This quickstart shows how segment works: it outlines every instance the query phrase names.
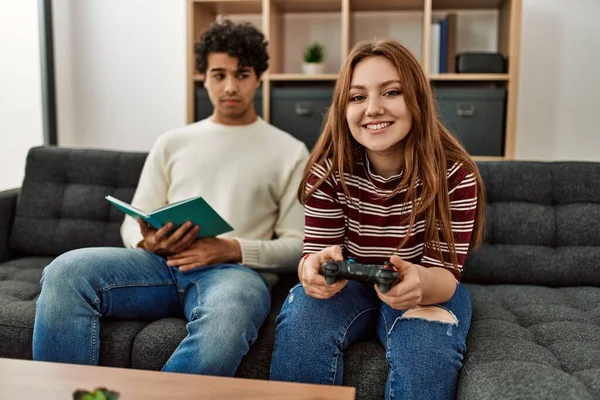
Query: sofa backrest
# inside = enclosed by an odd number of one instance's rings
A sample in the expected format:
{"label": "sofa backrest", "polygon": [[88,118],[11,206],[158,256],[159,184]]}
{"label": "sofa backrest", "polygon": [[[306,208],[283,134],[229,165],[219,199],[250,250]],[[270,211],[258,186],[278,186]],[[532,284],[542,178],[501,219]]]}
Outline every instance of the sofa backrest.
{"label": "sofa backrest", "polygon": [[111,205],[104,197],[110,195],[129,202],[132,198],[147,154],[104,150],[71,149],[52,147],[35,147],[30,150],[27,157],[25,175],[18,202],[10,240],[11,249],[23,254],[55,256],[72,249],[95,246],[123,246],[120,234],[120,226],[124,218],[124,214]]}
{"label": "sofa backrest", "polygon": [[532,284],[555,286],[588,285],[600,285],[600,163],[584,162],[531,162],[505,161],[501,162],[482,162],[478,164],[485,184],[487,200],[485,214],[486,226],[485,243],[477,250],[468,254],[464,269],[464,282]]}

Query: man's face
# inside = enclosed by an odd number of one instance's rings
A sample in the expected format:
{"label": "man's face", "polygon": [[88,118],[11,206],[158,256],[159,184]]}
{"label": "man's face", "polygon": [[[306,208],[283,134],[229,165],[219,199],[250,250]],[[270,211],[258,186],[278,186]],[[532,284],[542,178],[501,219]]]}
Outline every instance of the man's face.
{"label": "man's face", "polygon": [[255,92],[260,82],[253,68],[249,67],[238,68],[238,60],[225,53],[210,53],[207,61],[207,70],[204,80],[204,84],[214,108],[212,118],[214,122],[230,125],[243,125],[255,122],[256,114],[253,103]]}

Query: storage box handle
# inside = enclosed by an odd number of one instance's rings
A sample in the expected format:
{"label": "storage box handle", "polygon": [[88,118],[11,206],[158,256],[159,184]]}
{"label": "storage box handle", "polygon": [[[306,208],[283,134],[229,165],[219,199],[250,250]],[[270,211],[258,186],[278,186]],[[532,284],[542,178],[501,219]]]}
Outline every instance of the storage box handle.
{"label": "storage box handle", "polygon": [[297,115],[304,116],[311,115],[312,113],[312,108],[309,103],[297,102],[295,106],[295,110]]}
{"label": "storage box handle", "polygon": [[466,104],[462,103],[464,104],[459,104],[457,107],[457,115],[461,117],[471,117],[473,116],[475,112],[475,108],[474,104]]}

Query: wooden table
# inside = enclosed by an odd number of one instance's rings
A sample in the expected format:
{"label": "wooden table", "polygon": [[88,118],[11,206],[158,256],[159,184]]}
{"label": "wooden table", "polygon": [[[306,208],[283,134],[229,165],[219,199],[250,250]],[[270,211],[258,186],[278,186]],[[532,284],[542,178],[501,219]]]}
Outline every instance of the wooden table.
{"label": "wooden table", "polygon": [[120,393],[120,400],[179,399],[259,399],[322,400],[332,399],[351,400],[355,399],[355,388],[305,384],[195,375],[115,368],[72,365],[22,360],[4,359],[0,358],[0,400],[25,399],[31,400],[44,399],[71,400],[73,392],[79,389],[90,391],[98,387],[103,387]]}

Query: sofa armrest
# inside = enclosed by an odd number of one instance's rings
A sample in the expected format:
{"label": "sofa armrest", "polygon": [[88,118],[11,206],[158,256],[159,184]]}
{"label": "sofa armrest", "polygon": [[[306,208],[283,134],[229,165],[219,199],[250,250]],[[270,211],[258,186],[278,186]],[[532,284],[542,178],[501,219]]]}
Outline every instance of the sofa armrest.
{"label": "sofa armrest", "polygon": [[19,189],[10,189],[12,190],[0,191],[0,262],[10,259],[9,239],[15,215],[18,197],[19,193]]}

